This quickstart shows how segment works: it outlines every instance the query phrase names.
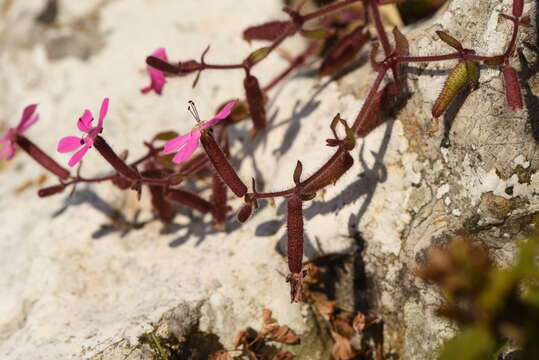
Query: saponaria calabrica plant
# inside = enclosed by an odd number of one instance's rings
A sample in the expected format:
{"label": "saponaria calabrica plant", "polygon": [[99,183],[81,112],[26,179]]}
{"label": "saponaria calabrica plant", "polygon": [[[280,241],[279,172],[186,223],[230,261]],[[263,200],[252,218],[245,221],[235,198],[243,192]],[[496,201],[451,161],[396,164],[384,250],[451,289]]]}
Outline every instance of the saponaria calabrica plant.
{"label": "saponaria calabrica plant", "polygon": [[[438,38],[454,49],[451,53],[428,56],[410,55],[407,38],[395,27],[392,32],[393,46],[382,22],[379,5],[399,3],[406,0],[341,0],[308,13],[302,10],[302,5],[295,8],[286,7],[282,10],[290,17],[285,21],[271,21],[247,28],[242,35],[246,41],[261,41],[269,44],[247,55],[242,62],[235,64],[217,64],[205,62],[208,46],[198,60],[170,61],[164,48],[157,48],[146,60],[150,83],[140,91],[143,95],[152,92],[160,95],[169,79],[196,74],[192,87],[196,86],[202,72],[212,70],[243,69],[245,99],[230,99],[209,121],[202,121],[193,101],[187,106],[196,122],[192,131],[180,136],[171,130],[158,133],[151,141],[145,142],[146,155],[127,163],[126,156],[117,154],[102,135],[109,104],[108,97],[102,101],[96,122],[90,110],[85,110],[75,123],[85,137],[67,136],[59,140],[57,151],[63,153],[74,152],[68,163],[69,168],[79,164],[78,170],[74,174],[55,161],[23,133],[38,120],[35,104],[25,107],[19,124],[0,139],[0,156],[10,161],[18,147],[59,179],[58,184],[40,189],[37,194],[42,198],[60,193],[70,186],[73,192],[77,184],[109,181],[121,189],[137,191],[140,199],[142,185],[148,186],[155,211],[163,222],[171,222],[175,215],[175,204],[213,215],[216,228],[223,229],[230,211],[227,201],[227,189],[246,202],[235,215],[240,223],[246,222],[261,199],[286,198],[287,206],[288,275],[292,302],[303,302],[303,279],[309,270],[302,263],[304,232],[302,204],[313,199],[316,193],[333,184],[352,167],[354,159],[349,152],[355,147],[356,139],[364,137],[382,122],[387,111],[396,104],[403,89],[403,74],[406,64],[459,60],[451,71],[432,108],[433,118],[441,116],[458,93],[465,88],[476,88],[479,84],[479,64],[502,69],[507,106],[515,110],[524,107],[516,69],[511,65],[520,26],[530,26],[530,17],[523,14],[524,0],[513,0],[511,14],[501,14],[512,26],[512,34],[503,54],[481,55],[466,47],[446,31],[437,31]],[[376,77],[354,121],[349,123],[338,115],[328,121],[332,137],[326,140],[326,146],[334,148],[334,154],[309,177],[302,177],[302,162],[298,160],[293,174],[291,187],[277,192],[258,192],[253,178],[250,192],[229,161],[228,129],[243,121],[252,120],[252,136],[263,136],[266,125],[266,105],[271,89],[316,54],[323,53],[323,59],[318,71],[320,75],[334,75],[352,62],[367,44],[371,44],[370,61]],[[307,44],[273,80],[261,87],[253,69],[285,41],[296,34],[306,37]],[[89,178],[80,175],[81,160],[93,146],[114,170],[109,175]],[[181,187],[182,181],[202,174],[211,178],[212,194],[209,200]],[[349,31],[344,33],[336,31],[335,23],[344,24]],[[318,28],[308,29],[305,25],[318,19]],[[345,136],[338,137],[337,127],[343,127]],[[374,24],[375,36],[367,30],[370,24]],[[195,154],[200,143],[204,151]],[[167,141],[163,146],[155,145],[160,141]],[[377,55],[380,46],[384,57]],[[382,86],[385,77],[392,79]]]}

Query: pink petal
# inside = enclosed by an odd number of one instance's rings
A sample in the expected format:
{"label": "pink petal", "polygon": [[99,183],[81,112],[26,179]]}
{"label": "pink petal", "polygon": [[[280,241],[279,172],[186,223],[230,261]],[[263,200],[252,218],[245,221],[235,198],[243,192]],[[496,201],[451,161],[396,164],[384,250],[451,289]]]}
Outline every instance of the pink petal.
{"label": "pink petal", "polygon": [[15,142],[11,141],[9,141],[6,145],[6,146],[8,149],[7,154],[8,152],[7,159],[8,161],[12,159],[14,157],[16,149]]}
{"label": "pink petal", "polygon": [[221,111],[217,114],[210,120],[205,123],[201,128],[206,129],[214,125],[221,120],[224,119],[229,116],[232,108],[239,100],[233,100],[225,105]]}
{"label": "pink petal", "polygon": [[164,145],[164,150],[160,153],[163,154],[163,155],[178,151],[183,145],[189,141],[191,137],[191,133],[190,133],[177,137],[170,140]]}
{"label": "pink petal", "polygon": [[[164,86],[167,82],[163,73],[153,68],[149,67],[148,66],[147,71],[150,78],[150,85],[140,90],[144,94],[154,90],[157,94],[161,95]],[[151,55],[164,61],[168,61],[165,49],[162,47],[155,50]]]}
{"label": "pink petal", "polygon": [[[0,148],[0,159],[3,159],[7,152],[8,148],[8,144],[5,145]],[[7,159],[7,156],[6,157]]]}
{"label": "pink petal", "polygon": [[161,48],[156,49],[151,55],[165,61],[168,61],[167,54],[166,56],[166,51],[164,47],[159,47]]}
{"label": "pink petal", "polygon": [[87,142],[82,148],[82,149],[75,153],[71,158],[68,163],[68,166],[72,167],[78,163],[86,153],[90,147],[91,146],[91,142]]}
{"label": "pink petal", "polygon": [[29,120],[21,124],[20,123],[20,128],[17,130],[21,133],[25,131],[36,122],[39,120],[39,114],[36,114],[29,119]]}
{"label": "pink petal", "polygon": [[161,95],[162,93],[163,88],[167,81],[166,82],[165,76],[161,72],[157,70],[152,68],[148,68],[147,71],[150,77],[150,85],[142,89],[141,90],[142,93],[147,93],[152,90],[154,90],[157,94]]}
{"label": "pink petal", "polygon": [[9,140],[2,148],[0,151],[0,159],[4,158],[9,161],[10,160],[12,159],[15,153],[15,146],[13,142],[14,141]]}
{"label": "pink petal", "polygon": [[77,137],[73,136],[68,136],[61,139],[58,144],[57,151],[61,153],[64,153],[73,151],[80,147],[80,146],[84,144],[84,139],[82,138]]}
{"label": "pink petal", "polygon": [[0,143],[10,140],[15,131],[13,128],[10,128],[6,134],[1,138],[0,139]]}
{"label": "pink petal", "polygon": [[79,119],[77,122],[77,125],[80,131],[84,132],[88,132],[91,128],[92,126],[93,116],[90,110],[85,110],[83,114]]}
{"label": "pink petal", "polygon": [[178,164],[187,159],[192,155],[198,146],[200,137],[201,135],[200,131],[193,131],[191,134],[193,135],[187,144],[174,156],[173,161],[173,162],[178,163]]}
{"label": "pink petal", "polygon": [[31,120],[32,116],[37,108],[37,104],[31,104],[33,105],[28,105],[23,111],[23,113],[20,121],[16,128],[17,130],[21,132],[28,128],[29,126],[35,122],[34,120],[31,124],[25,126],[25,123]]}
{"label": "pink petal", "polygon": [[103,121],[108,111],[109,99],[110,98],[104,98],[101,105],[100,110],[98,122],[97,128],[98,127],[100,130],[103,126]]}

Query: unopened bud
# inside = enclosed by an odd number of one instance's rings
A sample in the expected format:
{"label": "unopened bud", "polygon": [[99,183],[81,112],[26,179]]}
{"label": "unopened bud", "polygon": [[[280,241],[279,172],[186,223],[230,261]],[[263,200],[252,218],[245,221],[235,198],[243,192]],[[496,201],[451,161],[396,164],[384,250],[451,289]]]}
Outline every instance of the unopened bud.
{"label": "unopened bud", "polygon": [[151,202],[159,217],[164,223],[170,223],[175,216],[175,212],[173,208],[170,203],[165,200],[164,193],[164,188],[161,186],[151,185],[149,186],[151,197]]}
{"label": "unopened bud", "polygon": [[524,0],[513,0],[513,4],[512,11],[513,16],[517,17],[517,18],[521,16],[523,12],[523,10]]}
{"label": "unopened bud", "polygon": [[27,153],[31,157],[42,166],[49,171],[64,180],[68,179],[70,175],[69,171],[64,168],[55,161],[49,156],[45,153],[36,145],[22,134],[15,134],[15,141],[19,147]]}
{"label": "unopened bud", "polygon": [[38,190],[38,196],[41,197],[46,197],[59,193],[63,192],[63,191],[66,187],[67,186],[63,184],[59,184],[57,185],[56,185],[44,188]]}
{"label": "unopened bud", "polygon": [[224,229],[224,224],[226,220],[228,207],[227,204],[227,188],[220,176],[214,173],[212,181],[212,193],[211,200],[213,204],[212,214],[215,222],[214,226],[220,229]]}
{"label": "unopened bud", "polygon": [[264,96],[256,77],[251,75],[247,75],[244,80],[244,86],[247,100],[249,107],[250,114],[254,124],[255,131],[258,131],[264,129],[266,125],[266,116]]}
{"label": "unopened bud", "polygon": [[302,194],[308,194],[315,193],[326,186],[333,184],[345,173],[350,169],[353,164],[353,158],[348,152],[339,150],[328,160],[329,165],[314,174],[302,183]]}
{"label": "unopened bud", "polygon": [[113,150],[108,144],[101,136],[97,136],[94,141],[95,147],[98,151],[109,164],[119,173],[124,176],[131,179],[138,179],[139,177],[136,171],[119,158]]}
{"label": "unopened bud", "polygon": [[509,66],[504,68],[503,73],[506,97],[508,105],[514,110],[520,109],[523,107],[523,103],[521,91],[520,86],[518,80],[517,72],[515,68]]}
{"label": "unopened bud", "polygon": [[277,39],[287,28],[287,27],[291,25],[291,21],[272,21],[259,25],[250,27],[246,29],[243,33],[243,38],[247,41],[256,40],[260,40],[273,41]]}
{"label": "unopened bud", "polygon": [[325,57],[319,70],[319,75],[323,76],[328,75],[333,75],[340,71],[347,65],[353,61],[355,57],[369,39],[368,33],[364,31],[362,27],[359,27],[349,34],[340,39],[329,51]]}
{"label": "unopened bud", "polygon": [[296,194],[288,199],[287,204],[287,214],[288,256],[288,265],[290,272],[296,274],[300,273],[302,268],[303,246],[304,237],[303,220],[302,202],[298,195]]}
{"label": "unopened bud", "polygon": [[209,158],[217,172],[230,189],[233,191],[236,196],[243,197],[247,191],[247,187],[240,179],[211,134],[204,130],[200,140]]}
{"label": "unopened bud", "polygon": [[237,219],[240,223],[244,223],[250,216],[252,212],[252,205],[253,204],[249,203],[242,206],[242,207],[237,214]]}
{"label": "unopened bud", "polygon": [[183,190],[179,189],[168,189],[165,193],[165,197],[168,201],[189,207],[198,211],[204,214],[210,212],[213,207],[211,203],[203,199],[197,195],[188,191]]}

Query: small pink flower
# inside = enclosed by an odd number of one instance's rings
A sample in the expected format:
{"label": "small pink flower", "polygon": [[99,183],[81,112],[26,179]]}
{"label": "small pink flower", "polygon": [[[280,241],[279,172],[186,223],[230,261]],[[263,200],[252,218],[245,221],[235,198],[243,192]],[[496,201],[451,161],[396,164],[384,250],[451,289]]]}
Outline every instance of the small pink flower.
{"label": "small pink flower", "polygon": [[15,134],[24,132],[39,119],[39,115],[35,113],[36,108],[38,104],[27,105],[24,110],[20,121],[18,125],[14,128],[10,128],[6,134],[6,135],[0,138],[0,145],[6,143],[2,147],[0,151],[0,159],[5,158],[7,160],[11,160],[15,154],[16,148],[16,143],[14,139]]}
{"label": "small pink flower", "polygon": [[103,122],[108,110],[109,98],[104,98],[101,105],[97,126],[92,127],[92,123],[94,119],[90,110],[85,110],[82,116],[77,120],[77,128],[88,135],[84,137],[69,136],[62,138],[59,142],[57,150],[61,153],[71,152],[81,148],[81,149],[74,154],[67,164],[71,167],[78,163],[86,153],[93,143],[95,138],[102,132],[103,126]]}
{"label": "small pink flower", "polygon": [[164,146],[163,155],[178,152],[173,158],[173,162],[178,163],[178,164],[187,159],[192,155],[198,146],[200,138],[202,134],[202,130],[205,130],[216,124],[221,120],[229,116],[232,108],[238,100],[233,100],[225,105],[223,109],[211,119],[205,122],[201,121],[193,102],[190,102],[189,110],[192,114],[197,122],[197,126],[189,133],[170,140]]}
{"label": "small pink flower", "polygon": [[[145,94],[153,90],[160,95],[166,81],[165,77],[163,73],[153,68],[148,66],[147,71],[151,81],[149,85],[140,91]],[[159,48],[150,55],[165,61],[168,61],[168,59],[164,48]]]}

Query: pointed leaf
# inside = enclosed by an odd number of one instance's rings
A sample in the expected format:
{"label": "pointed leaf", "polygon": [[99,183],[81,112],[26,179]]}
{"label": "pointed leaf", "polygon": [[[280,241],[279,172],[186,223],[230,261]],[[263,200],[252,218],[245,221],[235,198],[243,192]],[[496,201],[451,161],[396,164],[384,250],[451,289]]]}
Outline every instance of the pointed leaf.
{"label": "pointed leaf", "polygon": [[440,39],[450,46],[454,48],[459,51],[463,51],[463,47],[461,43],[456,39],[444,31],[436,31],[436,32]]}
{"label": "pointed leaf", "polygon": [[400,56],[405,56],[409,54],[409,44],[407,39],[406,38],[400,31],[397,27],[394,27],[393,32],[393,33],[395,40],[395,53]]}

